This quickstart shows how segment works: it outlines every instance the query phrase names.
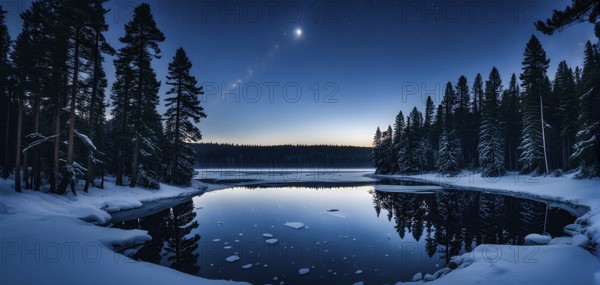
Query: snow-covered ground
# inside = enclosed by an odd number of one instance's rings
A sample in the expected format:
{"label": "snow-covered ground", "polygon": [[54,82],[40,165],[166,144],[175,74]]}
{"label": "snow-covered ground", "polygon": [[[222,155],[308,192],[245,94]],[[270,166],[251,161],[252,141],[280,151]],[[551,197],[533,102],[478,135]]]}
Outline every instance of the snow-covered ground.
{"label": "snow-covered ground", "polygon": [[[573,238],[555,238],[550,245],[532,246],[480,245],[473,252],[463,255],[461,259],[468,260],[459,270],[452,271],[443,277],[435,280],[432,284],[600,284],[600,249],[594,256],[581,248],[570,244],[577,244],[584,236],[575,234]],[[596,243],[600,243],[600,178],[588,179],[575,179],[572,174],[561,177],[535,177],[523,175],[513,172],[498,178],[484,178],[479,174],[464,171],[457,177],[446,177],[429,173],[417,175],[373,175],[374,177],[389,178],[427,182],[464,189],[503,193],[518,196],[560,201],[586,206],[590,209],[576,221],[585,235]],[[429,279],[432,277],[423,275]]]}
{"label": "snow-covered ground", "polygon": [[[0,181],[0,284],[229,284],[230,281],[207,280],[150,263],[134,261],[115,251],[146,241],[151,238],[145,231],[116,229],[94,225],[110,223],[111,217],[108,212],[139,210],[142,214],[167,207],[183,199],[200,193],[206,185],[195,182],[192,187],[183,188],[162,185],[160,190],[147,190],[138,188],[118,187],[108,181],[104,190],[92,188],[89,193],[79,192],[77,196],[67,195],[62,196],[30,191],[15,194],[11,181]],[[432,282],[436,284],[600,284],[600,259],[574,244],[582,242],[579,236],[571,239],[555,239],[546,246],[529,246],[483,245],[457,259],[457,269]],[[430,182],[468,189],[484,189],[490,191],[509,192],[513,195],[534,197],[568,202],[587,206],[590,210],[578,220],[585,234],[596,242],[600,242],[600,179],[579,180],[568,177],[539,177],[519,176],[515,173],[493,180],[483,178],[476,174],[463,173],[459,178],[447,178],[429,174],[410,176],[384,176],[388,178],[397,178]],[[371,170],[294,171],[274,171],[268,172],[233,170],[224,173],[214,170],[201,173],[199,178],[220,180],[241,179],[250,175],[251,183],[267,182],[278,183],[317,182],[368,182],[374,179],[367,177]],[[436,191],[437,187],[411,187],[399,189],[403,191]],[[214,190],[226,187],[225,185],[209,185],[206,190]],[[428,280],[433,278],[424,273],[420,276]],[[389,187],[379,187],[383,190],[398,191]]]}
{"label": "snow-covered ground", "polygon": [[186,274],[155,264],[134,261],[115,251],[152,239],[144,230],[125,230],[93,225],[110,223],[111,217],[108,212],[142,207],[142,203],[150,203],[163,200],[168,201],[178,201],[170,198],[181,198],[199,194],[203,185],[196,183],[191,187],[184,188],[162,185],[160,190],[149,190],[137,188],[117,187],[109,182],[105,183],[105,189],[92,188],[89,193],[79,192],[76,197],[70,194],[62,196],[26,190],[22,193],[15,193],[12,180],[0,181],[0,284],[12,285],[31,284],[214,284],[230,284],[230,281],[209,280]]}

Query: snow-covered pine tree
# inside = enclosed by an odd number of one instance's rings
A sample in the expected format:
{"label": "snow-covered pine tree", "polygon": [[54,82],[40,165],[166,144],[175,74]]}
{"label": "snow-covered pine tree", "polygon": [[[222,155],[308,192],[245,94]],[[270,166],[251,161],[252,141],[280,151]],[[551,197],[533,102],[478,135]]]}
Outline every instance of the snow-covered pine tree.
{"label": "snow-covered pine tree", "polygon": [[436,168],[441,174],[448,175],[455,175],[459,173],[462,160],[462,154],[460,141],[456,132],[456,126],[455,115],[457,99],[452,85],[449,81],[446,87],[445,94],[440,105],[441,132],[438,144],[438,154],[436,160]]}
{"label": "snow-covered pine tree", "polygon": [[579,99],[580,109],[580,114],[578,120],[579,127],[576,136],[576,141],[571,158],[581,171],[582,176],[587,177],[600,176],[600,56],[597,45],[592,44],[588,41],[585,48],[585,56],[584,65],[582,73],[581,86],[583,93]]}
{"label": "snow-covered pine tree", "polygon": [[437,170],[440,174],[453,176],[459,174],[460,170],[460,161],[462,155],[460,151],[460,142],[457,138],[454,131],[448,133],[444,127],[441,134],[439,139],[439,143],[437,159],[436,164]]}
{"label": "snow-covered pine tree", "polygon": [[165,37],[154,21],[150,6],[146,3],[142,3],[134,9],[133,19],[125,25],[125,36],[119,39],[125,45],[120,51],[129,62],[124,63],[131,67],[135,78],[131,90],[132,106],[136,107],[131,113],[131,117],[133,129],[133,143],[131,169],[130,186],[134,187],[139,183],[145,187],[158,188],[160,179],[161,165],[161,153],[160,144],[163,136],[161,118],[156,109],[159,102],[158,92],[160,84],[151,65],[152,58],[159,58],[161,53],[158,43],[163,42]]}
{"label": "snow-covered pine tree", "polygon": [[486,82],[486,89],[485,96],[482,107],[482,120],[480,130],[480,135],[478,151],[479,151],[479,160],[481,167],[483,177],[495,177],[505,175],[504,160],[504,138],[501,123],[499,106],[498,102],[500,94],[502,91],[502,82],[498,70],[494,67],[490,73],[489,78]]}
{"label": "snow-covered pine tree", "polygon": [[195,152],[185,143],[201,140],[202,136],[200,131],[194,124],[199,123],[201,118],[206,118],[206,114],[203,111],[198,96],[204,94],[202,86],[197,87],[198,83],[195,77],[190,74],[192,64],[183,48],[179,48],[173,60],[169,65],[169,72],[166,84],[173,87],[166,93],[173,96],[165,99],[168,108],[165,114],[165,136],[168,143],[168,147],[165,151],[165,158],[166,163],[165,176],[164,180],[169,183],[179,185],[190,185],[194,172],[194,168]]}
{"label": "snow-covered pine tree", "polygon": [[525,49],[523,65],[523,72],[520,77],[523,89],[522,104],[523,124],[522,137],[519,149],[520,151],[519,162],[522,173],[532,173],[539,174],[549,171],[546,167],[547,158],[545,154],[545,150],[543,132],[542,126],[547,127],[546,122],[542,122],[541,101],[548,101],[543,98],[550,95],[550,90],[549,81],[546,74],[549,62],[539,40],[533,34]]}
{"label": "snow-covered pine tree", "polygon": [[472,159],[470,162],[471,166],[475,167],[479,166],[478,155],[479,136],[479,132],[481,123],[481,113],[482,105],[484,94],[484,85],[483,80],[481,74],[478,73],[474,81],[471,89],[473,101],[472,100],[471,122],[469,130],[470,137],[471,137],[469,145],[472,150],[471,155]]}

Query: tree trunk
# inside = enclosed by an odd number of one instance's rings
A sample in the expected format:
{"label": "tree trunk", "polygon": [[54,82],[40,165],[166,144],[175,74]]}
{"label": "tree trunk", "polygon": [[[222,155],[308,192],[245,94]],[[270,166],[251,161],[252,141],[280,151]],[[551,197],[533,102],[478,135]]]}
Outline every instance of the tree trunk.
{"label": "tree trunk", "polygon": [[6,117],[5,121],[6,125],[5,134],[5,145],[4,154],[5,162],[4,160],[3,178],[6,179],[9,177],[10,173],[9,168],[10,170],[10,165],[9,152],[10,146],[9,146],[11,141],[9,140],[10,132],[10,114],[11,108],[10,104],[12,99],[12,92],[11,90],[7,90],[7,104]]}
{"label": "tree trunk", "polygon": [[[34,190],[39,191],[41,184],[41,171],[40,158],[39,149],[36,145],[33,150],[33,175],[32,173],[33,179],[33,184]],[[40,108],[40,95],[36,93],[34,101],[34,133],[39,133]]]}
{"label": "tree trunk", "polygon": [[[67,158],[67,164],[71,166],[73,165],[73,160],[74,152],[73,154],[74,135],[75,115],[76,99],[78,90],[79,72],[79,51],[80,45],[79,40],[81,28],[77,26],[75,34],[73,65],[72,88],[71,92],[70,105],[69,124],[68,135]],[[61,189],[58,189],[60,193],[64,193],[66,189],[62,189],[64,187],[71,186],[71,190],[73,194],[76,194],[75,190],[74,183],[71,183],[72,178],[69,173],[68,175],[62,179],[68,179],[69,181],[65,183],[61,183]]]}
{"label": "tree trunk", "polygon": [[125,76],[125,86],[123,102],[123,114],[121,130],[120,145],[118,161],[117,162],[116,185],[122,186],[124,185],[123,181],[124,163],[125,144],[127,140],[125,136],[127,132],[127,117],[129,110],[128,111],[129,101],[129,86],[130,82],[129,81],[130,75],[128,70]]}
{"label": "tree trunk", "polygon": [[[94,138],[95,116],[95,108],[97,93],[98,78],[99,60],[99,30],[96,28],[95,35],[94,58],[94,66],[92,82],[92,87],[90,107],[89,114],[88,122],[89,128],[89,138],[92,142]],[[93,183],[95,177],[94,172],[94,166],[93,162],[91,158],[93,154],[93,150],[88,146],[87,169],[86,181],[83,191],[87,192],[90,185],[94,186]]]}
{"label": "tree trunk", "polygon": [[22,124],[23,102],[24,92],[25,91],[21,90],[19,95],[18,104],[17,130],[16,154],[15,173],[15,192],[21,192],[21,178],[20,171],[21,161],[21,144],[22,128]]}
{"label": "tree trunk", "polygon": [[178,166],[177,165],[178,158],[179,142],[180,117],[180,102],[181,98],[182,80],[181,75],[179,75],[178,84],[177,96],[176,115],[176,124],[174,138],[174,147],[172,167],[171,172],[170,183],[172,184],[173,182],[174,174]]}
{"label": "tree trunk", "polygon": [[138,84],[137,105],[137,112],[135,126],[135,136],[136,136],[133,150],[132,169],[130,187],[135,187],[138,179],[138,160],[140,148],[140,141],[141,137],[140,132],[141,126],[141,110],[143,107],[142,101],[143,97],[143,72],[142,63],[144,59],[144,52],[145,44],[143,30],[140,37],[138,65],[139,65]]}

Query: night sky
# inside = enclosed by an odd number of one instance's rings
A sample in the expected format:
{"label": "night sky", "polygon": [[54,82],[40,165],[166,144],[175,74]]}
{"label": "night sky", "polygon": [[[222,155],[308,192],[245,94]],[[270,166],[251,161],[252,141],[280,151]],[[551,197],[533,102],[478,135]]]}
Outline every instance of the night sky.
{"label": "night sky", "polygon": [[[150,2],[158,26],[167,38],[161,45],[163,57],[153,63],[162,85],[161,92],[163,98],[167,88],[164,83],[168,65],[179,46],[185,48],[194,66],[192,72],[206,88],[203,105],[208,116],[200,125],[205,142],[220,142],[244,144],[315,144],[370,145],[376,126],[387,127],[400,109],[407,115],[415,104],[421,111],[425,108],[421,97],[436,94],[438,104],[447,81],[455,82],[461,74],[471,82],[479,71],[486,79],[493,65],[499,69],[506,87],[512,73],[519,73],[525,45],[532,34],[537,35],[551,60],[549,74],[552,80],[559,61],[564,60],[573,68],[583,63],[583,45],[588,40],[595,40],[592,24],[576,25],[550,37],[535,31],[534,21],[551,16],[552,9],[563,9],[571,0],[553,1],[393,1],[389,0],[341,1],[198,1],[192,0],[170,1],[137,1],[109,1],[105,6],[112,10],[106,15],[110,27],[107,38],[116,49],[121,47],[118,38],[124,34],[124,24],[130,20],[135,6],[142,2]],[[8,13],[7,19],[11,35],[14,39],[21,29],[19,13],[27,8],[32,1],[0,1]],[[105,66],[111,85],[114,78],[113,58],[107,58]],[[160,105],[160,113],[166,109]]]}

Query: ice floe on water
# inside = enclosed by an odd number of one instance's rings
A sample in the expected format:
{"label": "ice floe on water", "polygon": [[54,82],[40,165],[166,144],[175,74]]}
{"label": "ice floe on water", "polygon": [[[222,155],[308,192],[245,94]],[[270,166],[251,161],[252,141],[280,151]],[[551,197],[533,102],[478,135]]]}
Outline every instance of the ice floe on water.
{"label": "ice floe on water", "polygon": [[265,233],[261,235],[265,238],[272,238],[273,236],[273,235],[269,233]]}
{"label": "ice floe on water", "polygon": [[239,260],[241,258],[237,255],[233,255],[226,258],[227,263],[228,262],[234,262]]}
{"label": "ice floe on water", "polygon": [[254,265],[250,263],[248,264],[246,264],[241,267],[244,269],[249,269]]}
{"label": "ice floe on water", "polygon": [[288,222],[283,225],[296,229],[301,229],[305,227],[305,225],[303,223],[299,222]]}
{"label": "ice floe on water", "polygon": [[266,243],[272,245],[277,243],[278,241],[278,239],[274,239],[273,237],[273,239],[269,239],[265,240]]}
{"label": "ice floe on water", "polygon": [[310,269],[309,271],[309,268],[301,268],[301,270],[300,268],[298,272],[300,276],[301,275],[304,275],[308,273],[309,273]]}

